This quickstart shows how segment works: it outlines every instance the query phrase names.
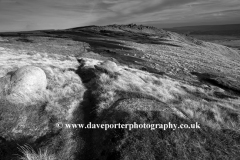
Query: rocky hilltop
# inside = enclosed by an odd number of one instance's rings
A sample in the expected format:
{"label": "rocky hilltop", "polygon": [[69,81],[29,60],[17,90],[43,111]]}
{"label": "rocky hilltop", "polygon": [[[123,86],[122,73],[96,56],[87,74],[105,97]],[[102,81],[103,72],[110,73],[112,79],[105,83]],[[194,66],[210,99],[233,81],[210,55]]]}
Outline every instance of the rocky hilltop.
{"label": "rocky hilltop", "polygon": [[[147,26],[130,24],[128,25],[89,26],[62,30],[52,30],[6,33],[0,33],[0,147],[0,159],[4,160],[26,158],[28,156],[35,160],[44,159],[78,160],[143,159],[155,160],[164,159],[240,159],[240,125],[240,54],[238,50],[221,45],[203,41],[184,35]],[[145,129],[107,129],[67,128],[65,124],[87,124],[169,124],[184,125],[199,124],[200,127],[191,128]]]}

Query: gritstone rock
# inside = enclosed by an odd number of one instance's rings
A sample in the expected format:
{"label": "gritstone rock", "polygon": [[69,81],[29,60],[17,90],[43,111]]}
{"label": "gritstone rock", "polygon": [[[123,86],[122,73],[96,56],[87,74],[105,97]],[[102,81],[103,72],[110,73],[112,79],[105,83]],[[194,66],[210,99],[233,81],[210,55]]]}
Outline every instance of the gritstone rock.
{"label": "gritstone rock", "polygon": [[12,72],[4,77],[1,78],[0,83],[0,88],[1,96],[6,96],[11,102],[16,103],[24,103],[33,102],[41,99],[42,95],[42,94],[45,90],[47,85],[47,80],[45,72],[40,68],[39,67],[31,66],[25,66],[20,68],[14,72]]}
{"label": "gritstone rock", "polygon": [[120,69],[115,62],[113,62],[108,60],[103,62],[99,65],[96,65],[95,67],[96,69],[105,70],[109,72],[118,72]]}

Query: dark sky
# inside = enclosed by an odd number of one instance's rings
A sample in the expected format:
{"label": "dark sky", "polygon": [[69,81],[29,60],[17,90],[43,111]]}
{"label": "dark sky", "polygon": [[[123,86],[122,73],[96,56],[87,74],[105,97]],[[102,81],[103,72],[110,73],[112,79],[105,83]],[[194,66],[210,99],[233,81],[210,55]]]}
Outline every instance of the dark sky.
{"label": "dark sky", "polygon": [[25,30],[48,29],[61,29],[81,26],[90,25],[103,25],[116,23],[121,24],[134,23],[148,25],[153,25],[161,27],[168,27],[196,25],[223,24],[233,24],[240,23],[240,0],[0,0],[0,31],[16,31]]}

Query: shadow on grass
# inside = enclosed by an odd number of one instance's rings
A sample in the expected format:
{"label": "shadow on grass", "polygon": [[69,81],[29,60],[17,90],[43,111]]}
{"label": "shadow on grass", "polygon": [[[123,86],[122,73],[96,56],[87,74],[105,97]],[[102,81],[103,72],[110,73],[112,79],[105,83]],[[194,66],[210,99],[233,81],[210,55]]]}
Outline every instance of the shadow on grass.
{"label": "shadow on grass", "polygon": [[140,70],[147,71],[147,72],[159,75],[165,75],[166,73],[153,68],[146,66],[142,67],[141,66]]}
{"label": "shadow on grass", "polygon": [[76,37],[71,38],[76,41],[86,42],[87,43],[93,48],[94,48],[94,50],[105,48],[110,49],[115,49],[128,50],[132,50],[132,48],[123,46],[124,44],[119,42],[107,40],[93,39],[89,39],[86,37],[87,38]]}
{"label": "shadow on grass", "polygon": [[[0,126],[1,124],[0,133],[0,160],[20,159],[18,156],[22,155],[20,148],[26,145],[32,148],[37,152],[40,148],[45,147],[52,143],[54,139],[58,139],[59,143],[61,141],[60,134],[60,130],[53,129],[53,127],[56,122],[55,118],[47,113],[45,110],[46,104],[40,104],[28,106],[23,106],[9,103],[8,101],[2,100],[0,102]],[[22,125],[20,118],[27,116],[27,120]],[[45,127],[50,127],[47,132]],[[46,126],[46,122],[49,124]],[[52,145],[56,145],[56,143]]]}
{"label": "shadow on grass", "polygon": [[[134,42],[142,44],[154,44],[165,45],[173,47],[181,47],[181,46],[169,43],[167,43],[167,40],[159,38],[150,38],[149,35],[148,35],[141,33],[128,32],[110,31],[106,31],[106,30],[98,32],[95,32],[91,30],[84,30],[84,32],[71,32],[67,31],[63,33],[67,35],[65,36],[74,37],[73,41],[74,40],[83,41],[90,44],[92,47],[96,46],[96,44],[93,44],[94,41],[90,41],[86,38],[92,37],[97,38],[109,38],[113,39],[112,41],[106,40],[103,41],[109,43],[114,43],[114,42],[114,40],[119,40]],[[107,45],[102,43],[104,42],[98,42],[96,41],[94,42],[97,43],[101,45]],[[86,36],[84,39],[82,38],[85,36]],[[115,41],[116,43],[120,43],[118,42],[117,42]],[[51,32],[54,33],[55,35],[55,32]],[[111,45],[110,48],[112,48]],[[78,36],[80,37],[77,37]]]}
{"label": "shadow on grass", "polygon": [[[144,44],[154,44],[165,45],[173,47],[181,47],[181,46],[169,43],[167,43],[167,40],[160,38],[151,38],[149,34],[138,32],[140,33],[137,33],[129,31],[119,32],[121,31],[114,31],[104,30],[96,31],[86,27],[84,28],[80,28],[80,29],[76,31],[72,30],[64,30],[52,31],[54,30],[38,31],[20,32],[16,33],[12,32],[1,33],[0,36],[8,37],[21,36],[19,37],[30,36],[37,36],[61,38],[70,38],[76,41],[79,41],[88,43],[93,47],[99,47],[101,46],[109,48],[119,49],[123,49],[128,50],[128,48],[126,47],[119,47],[118,43],[119,44],[122,44],[114,40],[118,40],[129,41]],[[109,38],[113,40],[98,40],[93,38]]]}
{"label": "shadow on grass", "polygon": [[16,140],[12,140],[8,141],[2,138],[1,137],[0,144],[0,154],[1,160],[18,160],[20,155],[21,156],[23,155],[19,149],[20,146],[24,146],[25,145],[29,146],[35,150],[37,151],[38,149],[35,144],[29,143],[28,140],[32,137],[23,137]]}
{"label": "shadow on grass", "polygon": [[[94,142],[94,150],[93,159],[109,160],[113,158],[119,160],[127,159],[134,160],[146,159],[150,160],[167,159],[165,160],[176,159],[184,159],[188,160],[203,159],[236,159],[240,158],[239,152],[240,134],[232,130],[216,130],[200,124],[201,129],[178,129],[174,130],[170,129],[162,130],[164,129],[157,129],[153,130],[149,129],[134,129],[130,130],[126,129],[108,129],[107,131],[103,129],[94,129],[93,134]],[[186,124],[190,125],[196,123],[182,118],[170,112],[164,111],[136,111],[132,112],[126,111],[126,106],[125,109],[116,108],[115,110],[109,110],[100,115],[96,120],[95,123],[104,124],[132,124],[135,122],[138,124],[168,124],[169,122],[172,124]]]}
{"label": "shadow on grass", "polygon": [[[25,136],[20,138],[8,140],[5,139],[0,137],[0,159],[3,160],[18,160],[20,159],[18,158],[23,156],[23,152],[22,152],[20,147],[28,146],[29,147],[35,151],[37,154],[41,148],[50,144],[51,143],[52,143],[53,138],[55,138],[61,134],[58,133],[50,133],[46,135],[42,137],[41,137],[35,141],[32,141],[33,136]],[[51,152],[55,152],[58,148],[50,148],[52,149]],[[55,143],[54,145],[56,145]]]}
{"label": "shadow on grass", "polygon": [[[79,60],[80,66],[76,72],[82,80],[82,81],[87,89],[84,94],[83,96],[83,100],[76,109],[73,113],[73,123],[78,124],[85,124],[85,127],[89,122],[93,122],[96,116],[95,108],[97,103],[96,100],[96,96],[95,98],[92,94],[92,86],[89,86],[89,82],[96,76],[94,71],[91,69],[85,69],[82,67],[84,62],[81,59]],[[78,149],[74,155],[75,159],[84,160],[92,160],[93,153],[93,149],[92,147],[95,142],[93,141],[92,136],[93,130],[84,128],[82,129],[78,129],[73,131],[75,136],[72,138],[76,140],[74,141],[78,141]]]}
{"label": "shadow on grass", "polygon": [[[228,129],[223,129],[217,130],[209,127],[203,124],[200,124],[200,128],[175,129],[177,130],[169,129],[163,130],[163,128],[144,129],[144,128],[133,129],[129,130],[126,126],[123,128],[117,128],[101,129],[92,125],[90,129],[84,129],[79,132],[79,135],[83,137],[85,144],[82,154],[78,154],[80,159],[93,160],[125,160],[123,159],[136,160],[144,159],[153,160],[164,159],[168,160],[177,159],[195,160],[206,159],[239,159],[240,141],[240,134],[236,131]],[[91,94],[91,89],[95,86],[89,86],[89,92],[85,94],[87,102],[83,105],[83,109],[82,111],[85,117],[82,122],[86,125],[88,125],[90,121],[93,124],[124,124],[161,124],[177,124],[178,126],[181,124],[187,124],[191,126],[196,123],[195,121],[182,118],[177,115],[171,110],[167,108],[165,103],[159,103],[153,107],[151,103],[141,103],[132,97],[130,102],[120,95],[118,95],[119,99],[108,108],[97,114],[95,113],[98,102],[96,97]],[[81,113],[81,109],[76,114],[76,118]],[[125,103],[121,103],[122,100],[126,100]],[[82,77],[82,73],[78,74]],[[127,94],[125,97],[129,97]]]}
{"label": "shadow on grass", "polygon": [[28,43],[33,43],[33,41],[29,39],[28,38],[23,36],[23,37],[18,38],[16,41],[18,41]]}
{"label": "shadow on grass", "polygon": [[142,32],[136,33],[128,31],[120,32],[122,31],[113,31],[103,30],[99,32],[102,33],[100,34],[116,39],[121,40],[134,42],[144,44],[153,44],[166,45],[174,47],[180,47],[179,45],[175,45],[170,43],[166,43],[167,40],[159,38],[152,38],[148,37],[151,35],[144,33],[140,33]]}
{"label": "shadow on grass", "polygon": [[[74,159],[83,160],[91,160],[93,155],[93,149],[92,147],[95,142],[93,141],[92,136],[93,131],[90,129],[82,128],[84,129],[77,129],[72,132],[74,132],[74,136],[73,139],[78,142],[77,145],[78,145],[77,148],[76,152],[74,154]],[[88,123],[93,121],[96,116],[94,111],[95,103],[96,103],[94,98],[91,94],[91,90],[87,90],[84,94],[82,103],[80,105],[74,112],[73,115],[73,123],[78,124],[83,124],[86,126]]]}
{"label": "shadow on grass", "polygon": [[[210,84],[214,86],[216,86],[225,90],[233,94],[240,96],[240,84],[236,83],[238,82],[233,82],[224,77],[222,77],[215,75],[207,73],[205,73],[191,72],[192,75],[196,75],[198,77],[199,81],[205,83]],[[222,97],[224,98],[228,98],[228,96],[226,95],[219,95],[222,93],[215,93],[216,96],[220,98]],[[230,97],[232,97],[231,95]]]}

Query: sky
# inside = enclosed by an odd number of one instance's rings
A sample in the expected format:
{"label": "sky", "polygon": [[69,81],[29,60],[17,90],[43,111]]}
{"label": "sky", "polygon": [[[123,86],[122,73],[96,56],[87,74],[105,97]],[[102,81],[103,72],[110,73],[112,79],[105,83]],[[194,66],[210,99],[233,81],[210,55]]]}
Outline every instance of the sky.
{"label": "sky", "polygon": [[228,24],[240,24],[240,0],[0,0],[0,32],[9,31],[22,31],[31,30],[54,29],[63,29],[91,25],[125,24],[133,23],[147,25],[151,25],[163,28],[184,26],[205,25]]}

